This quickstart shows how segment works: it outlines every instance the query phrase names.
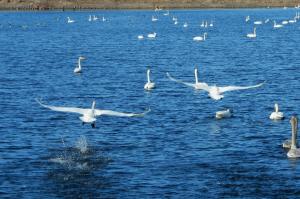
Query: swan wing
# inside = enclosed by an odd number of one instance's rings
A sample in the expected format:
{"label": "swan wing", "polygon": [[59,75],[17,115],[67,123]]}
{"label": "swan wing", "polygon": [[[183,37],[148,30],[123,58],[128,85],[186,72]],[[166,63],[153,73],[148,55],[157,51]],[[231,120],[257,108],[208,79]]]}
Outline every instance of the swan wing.
{"label": "swan wing", "polygon": [[192,87],[194,88],[195,84],[191,83],[184,82],[180,80],[173,78],[168,72],[166,73],[168,78],[172,81],[173,81],[183,84],[187,86]]}
{"label": "swan wing", "polygon": [[52,106],[46,105],[42,103],[42,102],[37,99],[35,100],[42,106],[51,110],[61,112],[66,112],[75,113],[82,114],[82,115],[88,112],[91,109],[85,109],[73,107],[66,107]]}
{"label": "swan wing", "polygon": [[255,85],[249,86],[231,86],[221,87],[217,87],[219,88],[219,92],[222,93],[230,91],[239,90],[243,90],[247,89],[256,88],[262,86],[265,82]]}
{"label": "swan wing", "polygon": [[149,109],[142,113],[128,113],[118,112],[110,110],[103,110],[95,109],[94,114],[96,115],[94,116],[106,115],[110,116],[127,117],[141,117],[150,112],[151,111],[150,107]]}

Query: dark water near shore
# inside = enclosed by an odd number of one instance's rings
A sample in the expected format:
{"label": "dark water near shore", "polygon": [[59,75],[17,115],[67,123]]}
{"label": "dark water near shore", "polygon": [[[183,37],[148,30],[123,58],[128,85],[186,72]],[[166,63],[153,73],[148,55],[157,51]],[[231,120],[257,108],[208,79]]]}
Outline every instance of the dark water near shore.
{"label": "dark water near shore", "polygon": [[[289,119],[292,114],[299,113],[300,22],[274,30],[272,20],[280,21],[294,18],[297,9],[261,9],[257,10],[207,10],[171,11],[168,17],[152,11],[44,12],[0,12],[0,121],[0,198],[300,198],[300,161],[288,159],[280,144],[291,136]],[[47,105],[89,107],[95,98],[97,108],[128,112],[143,112],[148,106],[153,110],[143,118],[99,117],[96,123],[97,128],[93,129],[88,125],[82,126],[78,115],[55,112],[42,108],[36,103],[35,98],[42,98]],[[194,81],[193,70],[196,65],[199,69],[199,79],[210,84],[225,85],[250,85],[267,81],[263,88],[225,93],[223,101],[212,101],[206,94],[170,81],[165,75],[168,71],[174,76],[189,82]],[[276,123],[267,119],[276,101],[287,118]],[[149,93],[143,90],[148,66],[152,69],[152,78],[158,87]],[[215,111],[232,108],[235,117],[222,120],[214,120]],[[253,40],[246,38],[246,34],[253,31],[253,21],[267,19],[271,22],[257,26],[257,38]],[[83,63],[83,73],[77,76],[72,72],[80,54],[87,58]],[[157,32],[156,40],[137,40],[137,35],[153,32]],[[108,21],[87,22],[89,14],[106,17]],[[208,32],[207,40],[201,43],[193,42],[192,37]],[[214,27],[200,28],[202,20],[214,21]],[[65,23],[67,15],[77,21],[72,24]],[[174,14],[178,19],[178,26],[174,25],[171,18]],[[150,22],[153,14],[160,18],[156,23]],[[244,23],[247,15],[251,16],[251,23]],[[185,21],[189,24],[188,28],[181,27]]]}

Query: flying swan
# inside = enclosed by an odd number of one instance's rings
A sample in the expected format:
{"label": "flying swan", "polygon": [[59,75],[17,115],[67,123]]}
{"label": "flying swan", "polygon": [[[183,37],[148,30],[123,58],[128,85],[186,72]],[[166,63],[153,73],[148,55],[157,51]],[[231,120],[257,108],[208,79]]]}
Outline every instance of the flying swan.
{"label": "flying swan", "polygon": [[89,123],[91,123],[91,125],[94,129],[95,127],[96,117],[104,115],[112,116],[125,117],[139,117],[143,116],[152,110],[149,109],[143,113],[125,113],[108,110],[105,110],[95,109],[96,102],[94,100],[91,108],[86,108],[66,107],[62,107],[46,105],[37,99],[35,100],[42,106],[51,110],[61,112],[65,112],[76,113],[81,115],[83,115],[78,118],[82,121],[82,124]]}
{"label": "flying swan", "polygon": [[[183,82],[183,81],[175,79],[176,78],[171,77],[169,73],[167,73],[168,78],[173,81],[181,83],[187,86],[194,87],[195,89],[207,91],[208,92],[208,96],[215,100],[219,100],[223,98],[224,97],[223,93],[225,92],[237,90],[243,90],[252,88],[256,88],[261,86],[265,83],[264,82],[256,85],[250,86],[231,86],[219,87],[215,85],[214,86],[210,86],[206,83],[201,83],[197,82],[197,79],[195,84]],[[195,74],[196,76],[196,71]]]}

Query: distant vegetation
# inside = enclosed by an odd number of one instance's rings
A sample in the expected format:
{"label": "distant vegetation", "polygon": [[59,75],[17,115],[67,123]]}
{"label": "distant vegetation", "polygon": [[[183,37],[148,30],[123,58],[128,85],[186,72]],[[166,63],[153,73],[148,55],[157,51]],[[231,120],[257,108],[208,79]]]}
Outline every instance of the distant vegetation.
{"label": "distant vegetation", "polygon": [[38,9],[42,10],[49,9],[153,9],[157,7],[160,8],[244,8],[267,7],[294,7],[300,3],[300,0],[0,0],[0,9]]}

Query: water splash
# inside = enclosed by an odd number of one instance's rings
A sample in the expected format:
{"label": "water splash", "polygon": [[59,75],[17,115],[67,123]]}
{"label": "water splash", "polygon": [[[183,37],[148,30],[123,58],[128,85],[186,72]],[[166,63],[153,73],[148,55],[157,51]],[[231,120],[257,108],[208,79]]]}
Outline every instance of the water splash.
{"label": "water splash", "polygon": [[77,140],[76,145],[75,147],[82,153],[86,153],[88,150],[88,145],[87,140],[85,136],[79,136],[81,137]]}

